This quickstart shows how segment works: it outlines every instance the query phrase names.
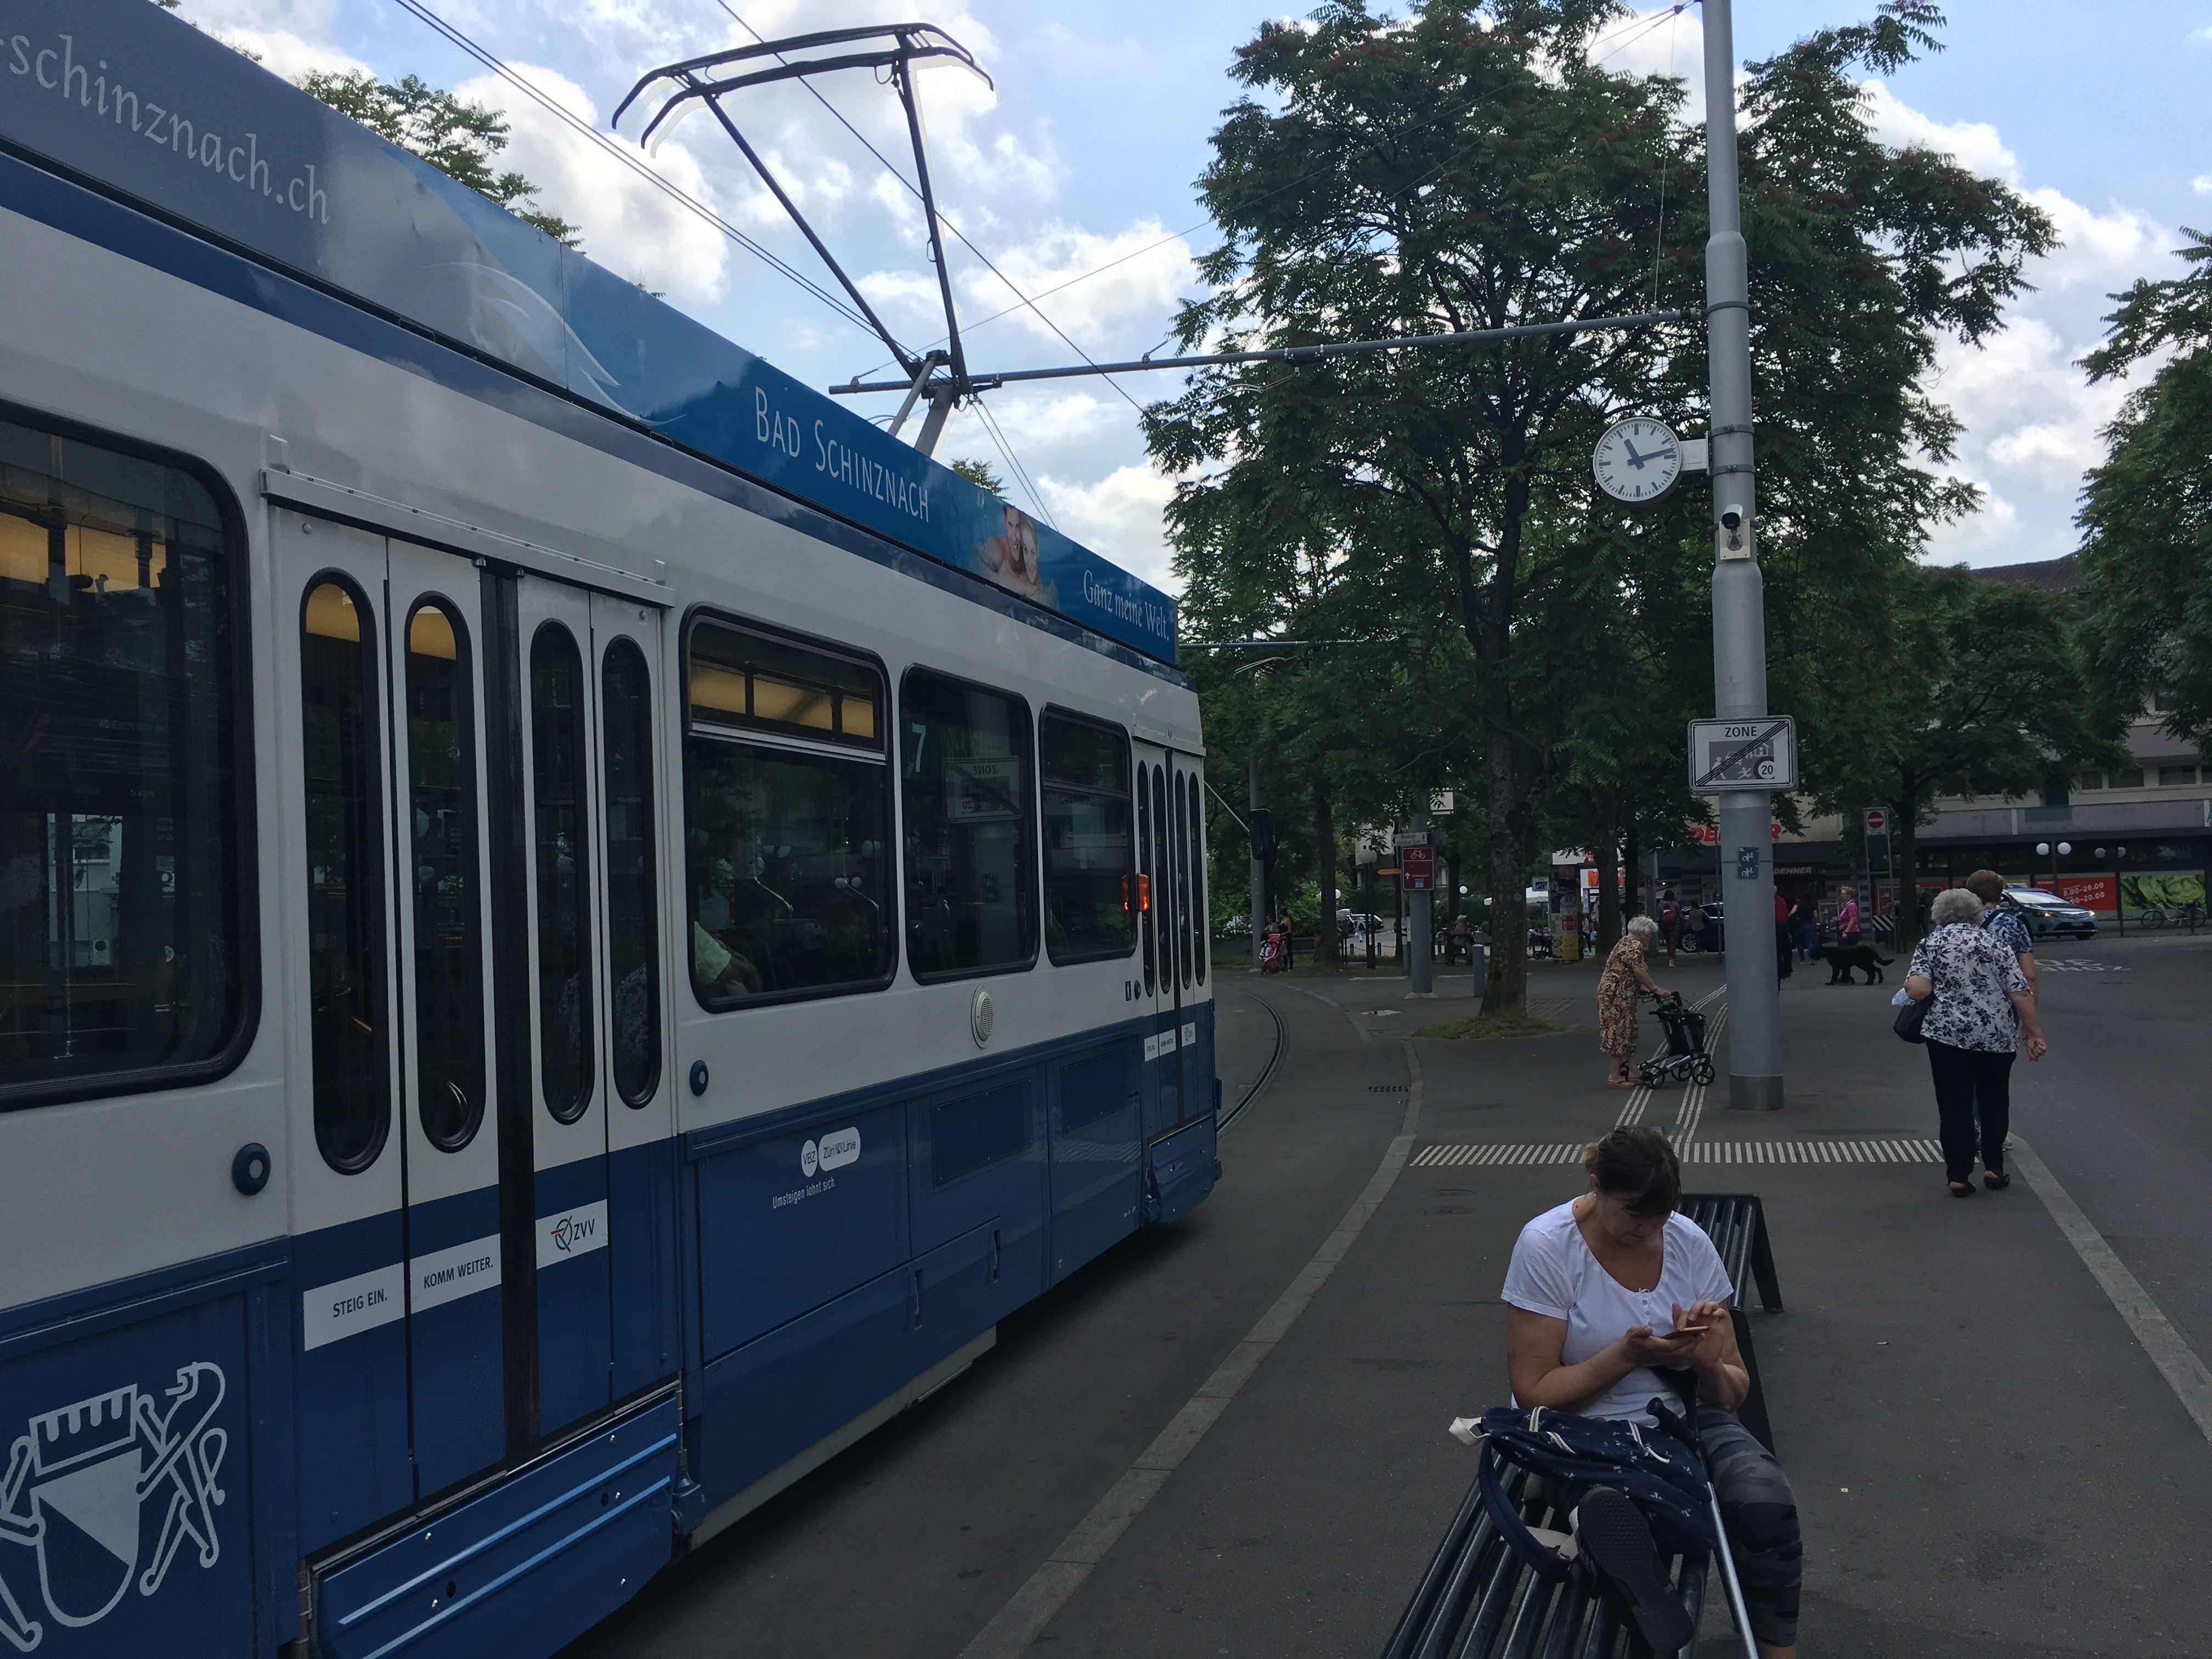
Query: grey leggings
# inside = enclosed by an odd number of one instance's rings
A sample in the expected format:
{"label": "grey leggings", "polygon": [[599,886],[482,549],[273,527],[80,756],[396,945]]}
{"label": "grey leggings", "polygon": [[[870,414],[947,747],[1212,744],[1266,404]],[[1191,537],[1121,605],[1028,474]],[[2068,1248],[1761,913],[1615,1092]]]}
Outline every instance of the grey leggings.
{"label": "grey leggings", "polygon": [[1732,1413],[1701,1404],[1698,1423],[1705,1461],[1721,1510],[1756,1641],[1770,1646],[1788,1647],[1796,1643],[1801,1589],[1802,1547],[1796,1505],[1788,1477],[1773,1456]]}

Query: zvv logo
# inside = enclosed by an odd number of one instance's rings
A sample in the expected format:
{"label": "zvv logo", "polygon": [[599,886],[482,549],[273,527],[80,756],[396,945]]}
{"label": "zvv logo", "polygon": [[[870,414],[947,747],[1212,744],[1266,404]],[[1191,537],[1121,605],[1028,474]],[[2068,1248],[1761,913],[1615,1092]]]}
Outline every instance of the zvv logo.
{"label": "zvv logo", "polygon": [[[179,1368],[165,1413],[134,1383],[30,1419],[27,1433],[15,1442],[0,1485],[0,1540],[34,1550],[46,1610],[61,1625],[73,1628],[94,1624],[110,1613],[129,1589],[141,1555],[141,1505],[166,1492],[168,1509],[150,1558],[137,1574],[139,1594],[153,1596],[187,1537],[196,1545],[200,1567],[211,1568],[220,1557],[214,1510],[226,1500],[215,1479],[228,1446],[227,1433],[210,1424],[225,1395],[225,1376],[214,1363],[194,1362]],[[0,1635],[25,1654],[40,1646],[44,1627],[25,1615],[3,1573],[0,1573]]]}

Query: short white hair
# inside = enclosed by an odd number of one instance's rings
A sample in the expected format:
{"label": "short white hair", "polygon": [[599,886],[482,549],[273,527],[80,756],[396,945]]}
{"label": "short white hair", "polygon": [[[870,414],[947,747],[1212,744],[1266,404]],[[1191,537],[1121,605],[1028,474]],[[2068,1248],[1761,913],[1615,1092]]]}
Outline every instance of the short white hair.
{"label": "short white hair", "polygon": [[1979,897],[1965,887],[1948,889],[1936,896],[1930,908],[1931,922],[1939,926],[1958,923],[1972,926],[1978,925],[1984,918],[1985,906]]}
{"label": "short white hair", "polygon": [[1652,935],[1657,932],[1657,925],[1649,915],[1638,915],[1629,919],[1626,924],[1626,930],[1628,933],[1640,937]]}

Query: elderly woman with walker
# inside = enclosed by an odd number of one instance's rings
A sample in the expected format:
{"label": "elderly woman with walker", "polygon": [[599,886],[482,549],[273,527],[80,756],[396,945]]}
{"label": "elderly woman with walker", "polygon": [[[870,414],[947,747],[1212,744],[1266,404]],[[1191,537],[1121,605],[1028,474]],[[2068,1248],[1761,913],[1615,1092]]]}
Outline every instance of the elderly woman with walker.
{"label": "elderly woman with walker", "polygon": [[1635,1085],[1630,1073],[1636,1057],[1638,994],[1665,994],[1651,979],[1644,963],[1646,947],[1657,931],[1656,924],[1647,915],[1631,917],[1623,935],[1608,955],[1597,987],[1601,1048],[1610,1059],[1607,1087],[1630,1088]]}

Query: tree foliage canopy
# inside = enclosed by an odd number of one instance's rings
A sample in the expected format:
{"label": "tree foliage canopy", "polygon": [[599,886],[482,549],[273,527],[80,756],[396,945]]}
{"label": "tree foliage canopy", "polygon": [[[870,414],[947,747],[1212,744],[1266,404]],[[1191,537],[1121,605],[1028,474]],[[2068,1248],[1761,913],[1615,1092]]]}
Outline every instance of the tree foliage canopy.
{"label": "tree foliage canopy", "polygon": [[395,83],[382,82],[368,70],[311,71],[301,83],[307,92],[572,248],[581,246],[579,228],[558,216],[530,205],[538,189],[518,171],[495,169],[495,159],[508,143],[509,125],[496,111],[429,85],[411,73]]}
{"label": "tree foliage canopy", "polygon": [[[1147,441],[1168,469],[1196,474],[1170,509],[1189,623],[1200,636],[1377,637],[1418,620],[1425,648],[1394,682],[1460,722],[1437,767],[1480,786],[1494,905],[1517,906],[1534,852],[1566,821],[1604,831],[1641,792],[1680,813],[1680,720],[1709,705],[1710,503],[1698,483],[1632,514],[1595,496],[1589,447],[1610,421],[1635,411],[1695,431],[1706,403],[1703,331],[1653,327],[1209,370],[1147,415]],[[1200,267],[1212,289],[1178,319],[1186,346],[1287,346],[1702,307],[1703,134],[1685,121],[1680,82],[1609,73],[1585,60],[1592,34],[1622,9],[1602,0],[1423,0],[1401,18],[1340,0],[1300,24],[1263,24],[1231,71],[1246,94],[1228,110],[1200,188],[1223,238]],[[1748,71],[1741,137],[1744,229],[1750,252],[1763,563],[1770,599],[1773,706],[1796,708],[1815,751],[1823,711],[1886,659],[1890,603],[1934,522],[1972,507],[1972,488],[1940,474],[1957,426],[1919,387],[1942,337],[1984,338],[2052,229],[2024,198],[1942,157],[1888,147],[1870,133],[1856,74],[1887,72],[1933,46],[1941,15],[1926,0],[1889,0],[1869,24],[1820,32]],[[1517,938],[1492,952],[1486,1007],[1510,1012],[1522,998]],[[1389,702],[1328,659],[1351,702],[1329,725],[1371,730]],[[1409,760],[1438,723],[1415,716],[1384,752]]]}
{"label": "tree foliage canopy", "polygon": [[2140,282],[2120,296],[2106,342],[2083,361],[2093,380],[2112,379],[2164,354],[2172,354],[2148,383],[2131,393],[2107,434],[2112,450],[2106,464],[2091,473],[2081,514],[2084,581],[2092,603],[2091,642],[2106,690],[2131,712],[2158,702],[2166,708],[2168,731],[2201,742],[2212,735],[2212,235],[2189,229],[2182,257],[2191,268],[2180,278]]}

